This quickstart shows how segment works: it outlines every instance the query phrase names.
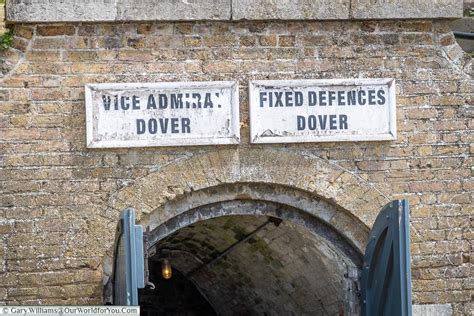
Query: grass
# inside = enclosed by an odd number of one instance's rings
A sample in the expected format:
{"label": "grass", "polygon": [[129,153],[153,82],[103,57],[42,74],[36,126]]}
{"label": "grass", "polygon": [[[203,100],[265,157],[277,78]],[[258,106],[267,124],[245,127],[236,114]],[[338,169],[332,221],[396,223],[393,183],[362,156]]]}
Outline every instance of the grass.
{"label": "grass", "polygon": [[0,51],[6,50],[7,49],[11,46],[13,39],[13,35],[12,31],[8,31],[7,29],[7,32],[6,32],[0,36]]}

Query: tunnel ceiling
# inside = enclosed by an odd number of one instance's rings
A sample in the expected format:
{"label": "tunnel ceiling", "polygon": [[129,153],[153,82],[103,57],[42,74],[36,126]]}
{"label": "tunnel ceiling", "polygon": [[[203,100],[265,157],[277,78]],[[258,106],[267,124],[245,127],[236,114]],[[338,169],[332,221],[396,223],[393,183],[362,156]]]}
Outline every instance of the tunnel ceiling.
{"label": "tunnel ceiling", "polygon": [[[246,216],[226,216],[202,221],[181,229],[160,241],[156,246],[156,254],[150,260],[150,264],[159,263],[162,258],[169,258],[174,268],[191,280],[219,314],[267,313],[274,314],[307,314],[330,315],[337,314],[344,308],[345,290],[344,276],[347,272],[348,266],[354,267],[352,261],[323,238],[304,227],[287,221],[279,223],[267,222],[270,218],[266,216]],[[221,255],[230,247],[233,248],[225,255]],[[260,227],[258,231],[248,237],[253,232]]]}

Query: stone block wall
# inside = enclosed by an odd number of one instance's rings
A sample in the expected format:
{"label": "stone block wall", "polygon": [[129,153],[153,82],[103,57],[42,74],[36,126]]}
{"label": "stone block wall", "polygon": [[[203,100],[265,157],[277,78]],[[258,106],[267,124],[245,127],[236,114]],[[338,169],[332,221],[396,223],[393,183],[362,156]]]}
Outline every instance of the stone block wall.
{"label": "stone block wall", "polygon": [[12,0],[7,3],[8,11],[7,20],[13,22],[57,22],[140,21],[184,21],[207,20],[323,20],[350,20],[354,19],[367,20],[374,19],[457,18],[462,16],[463,6],[462,0],[409,1],[411,0],[385,1],[381,2],[369,0],[337,0],[333,1],[321,0],[306,1],[302,0],[289,1],[283,0],[211,0],[189,1],[165,0],[160,1],[148,0],[135,1],[131,0],[90,0],[86,1],[76,0],[65,1],[59,0],[40,1],[22,0]]}
{"label": "stone block wall", "polygon": [[[33,24],[16,24],[13,28],[15,36],[13,47],[1,53],[0,106],[0,216],[0,302],[8,304],[98,304],[102,301],[103,257],[111,249],[118,215],[106,207],[113,193],[174,162],[207,152],[259,150],[263,153],[276,150],[318,157],[352,174],[390,198],[409,198],[411,206],[413,301],[418,304],[452,304],[455,315],[467,314],[474,308],[471,301],[472,285],[473,144],[472,98],[474,90],[472,78],[472,61],[455,42],[447,22],[426,20],[389,21],[265,22],[189,22]],[[86,149],[84,84],[104,82],[208,81],[209,80],[238,80],[240,87],[241,129],[242,141],[239,146],[178,147],[96,150]],[[393,142],[325,143],[268,145],[249,145],[247,81],[255,79],[359,78],[395,78],[397,82],[397,112],[398,140]]]}

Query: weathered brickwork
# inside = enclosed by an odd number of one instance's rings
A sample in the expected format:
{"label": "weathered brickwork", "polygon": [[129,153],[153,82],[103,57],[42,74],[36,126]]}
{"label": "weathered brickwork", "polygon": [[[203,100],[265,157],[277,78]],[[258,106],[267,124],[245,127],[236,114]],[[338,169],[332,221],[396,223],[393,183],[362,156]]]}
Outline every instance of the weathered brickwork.
{"label": "weathered brickwork", "polygon": [[[447,22],[411,21],[320,22],[222,22],[24,25],[14,25],[14,47],[1,53],[0,116],[1,175],[0,234],[0,302],[10,304],[96,304],[102,301],[103,257],[111,250],[119,208],[127,195],[137,208],[143,206],[148,212],[194,189],[180,185],[160,187],[160,183],[172,180],[160,177],[159,172],[177,165],[174,175],[191,174],[201,189],[211,180],[222,178],[237,182],[253,177],[245,165],[252,164],[257,175],[259,163],[250,161],[256,155],[275,160],[272,171],[263,182],[293,185],[322,197],[353,214],[363,224],[370,227],[376,210],[388,199],[408,197],[411,205],[413,299],[416,304],[453,304],[454,315],[463,315],[472,311],[472,225],[474,181],[472,175],[474,140],[472,62],[455,43]],[[90,150],[86,148],[85,127],[84,85],[88,83],[114,82],[202,81],[209,80],[239,80],[242,144],[238,146]],[[248,110],[248,81],[256,79],[359,78],[396,78],[398,140],[393,142],[326,143],[320,144],[249,145]],[[326,169],[318,179],[318,168],[305,170],[312,183],[296,185],[293,170],[299,169],[284,157],[311,157],[313,165]],[[214,155],[222,158],[202,161],[197,157]],[[144,190],[143,196],[137,196],[140,185]],[[144,183],[154,184],[157,188],[143,187]],[[233,173],[229,168],[244,166]],[[172,178],[173,173],[162,173]]]}

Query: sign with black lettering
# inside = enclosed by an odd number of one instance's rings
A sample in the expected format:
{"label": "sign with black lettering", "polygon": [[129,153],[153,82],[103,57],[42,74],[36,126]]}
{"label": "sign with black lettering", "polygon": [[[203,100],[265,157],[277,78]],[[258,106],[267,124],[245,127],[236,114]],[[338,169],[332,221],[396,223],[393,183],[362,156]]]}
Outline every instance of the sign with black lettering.
{"label": "sign with black lettering", "polygon": [[223,81],[221,82],[187,82],[165,83],[129,83],[91,84],[86,86],[86,105],[87,147],[94,148],[169,146],[225,144],[238,144],[240,140],[239,125],[238,82]]}
{"label": "sign with black lettering", "polygon": [[359,141],[371,141],[392,140],[396,139],[396,120],[395,83],[394,79],[333,79],[331,80],[300,80],[278,81],[252,81],[249,86],[250,94],[250,130],[252,143],[281,143],[314,142]]}

